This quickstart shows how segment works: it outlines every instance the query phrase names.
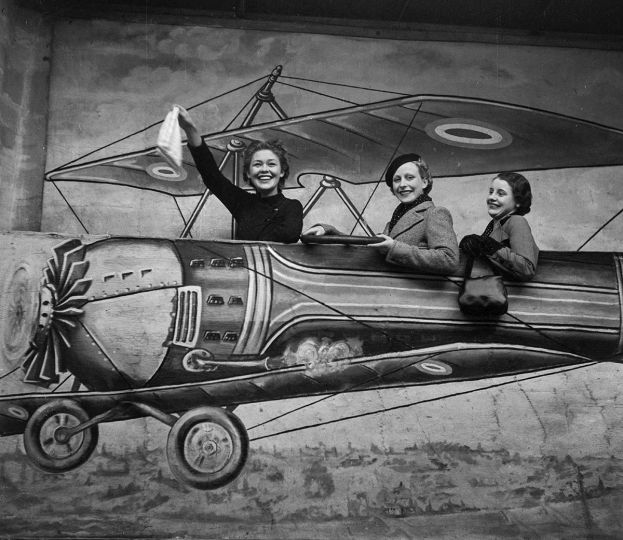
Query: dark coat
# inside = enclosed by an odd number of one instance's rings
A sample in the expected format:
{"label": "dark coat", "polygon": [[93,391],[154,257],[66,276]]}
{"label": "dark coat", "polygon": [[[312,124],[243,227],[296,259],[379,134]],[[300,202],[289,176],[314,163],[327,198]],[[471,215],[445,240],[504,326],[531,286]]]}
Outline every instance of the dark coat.
{"label": "dark coat", "polygon": [[237,223],[236,240],[254,240],[294,243],[298,241],[302,229],[303,219],[303,211],[301,203],[297,200],[284,197],[281,193],[266,198],[262,198],[256,194],[252,194],[230,182],[220,171],[207,145],[203,142],[199,147],[188,146],[200,174],[206,186],[224,205],[231,212]]}

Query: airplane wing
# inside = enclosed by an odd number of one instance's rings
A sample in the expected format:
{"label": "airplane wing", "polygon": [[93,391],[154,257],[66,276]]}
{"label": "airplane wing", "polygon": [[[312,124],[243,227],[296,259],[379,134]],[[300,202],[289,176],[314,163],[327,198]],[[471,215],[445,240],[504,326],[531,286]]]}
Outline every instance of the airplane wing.
{"label": "airplane wing", "polygon": [[[336,363],[335,369],[299,365],[237,376],[231,376],[221,379],[154,387],[104,391],[46,392],[0,395],[0,436],[22,433],[29,418],[38,407],[52,400],[70,399],[81,405],[92,417],[112,409],[118,404],[124,402],[144,403],[168,413],[178,413],[200,406],[221,406],[247,404],[293,398],[386,388],[436,384],[520,374],[592,363],[590,358],[563,351],[516,345],[488,343],[458,343],[351,358]],[[145,415],[136,411],[121,418],[111,418],[107,421],[132,418]],[[491,363],[492,351],[498,361]],[[221,362],[220,368],[226,367],[227,362]]]}
{"label": "airplane wing", "polygon": [[[494,101],[450,96],[420,95],[334,110],[232,130],[203,135],[219,163],[233,138],[247,144],[256,140],[279,139],[288,151],[291,171],[286,188],[298,187],[301,175],[312,173],[331,175],[353,184],[373,183],[379,181],[393,156],[409,152],[420,153],[429,164],[434,177],[449,177],[512,171],[623,165],[623,131],[618,129],[542,110]],[[45,175],[48,181],[100,182],[153,190],[177,196],[197,195],[203,192],[204,187],[186,147],[184,151],[184,169],[180,175],[172,170],[153,148],[134,153],[58,169]]]}

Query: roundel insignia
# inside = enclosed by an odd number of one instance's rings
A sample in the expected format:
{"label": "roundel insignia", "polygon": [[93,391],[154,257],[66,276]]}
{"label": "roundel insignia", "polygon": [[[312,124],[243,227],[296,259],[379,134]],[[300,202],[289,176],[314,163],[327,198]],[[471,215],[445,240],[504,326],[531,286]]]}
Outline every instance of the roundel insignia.
{"label": "roundel insignia", "polygon": [[187,178],[187,171],[183,168],[177,170],[172,167],[166,162],[159,162],[148,165],[146,168],[147,173],[155,179],[174,182],[182,181]]}
{"label": "roundel insignia", "polygon": [[454,118],[445,118],[447,119],[437,120],[426,125],[425,130],[428,136],[435,140],[448,145],[466,148],[487,150],[503,148],[511,144],[513,139],[509,132],[495,125],[477,120]]}
{"label": "roundel insignia", "polygon": [[28,420],[29,416],[29,413],[23,408],[22,407],[13,405],[13,406],[8,407],[8,411],[12,416],[21,420]]}
{"label": "roundel insignia", "polygon": [[449,375],[452,373],[452,369],[449,365],[439,361],[435,360],[426,360],[416,363],[415,366],[416,368],[424,373],[432,375]]}

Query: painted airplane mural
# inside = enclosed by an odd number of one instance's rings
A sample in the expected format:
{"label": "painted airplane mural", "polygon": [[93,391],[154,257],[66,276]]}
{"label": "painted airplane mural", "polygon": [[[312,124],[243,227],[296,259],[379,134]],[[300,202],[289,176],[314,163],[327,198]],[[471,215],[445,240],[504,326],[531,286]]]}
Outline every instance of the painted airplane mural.
{"label": "painted airplane mural", "polygon": [[[99,423],[151,416],[170,426],[166,451],[171,470],[181,482],[199,489],[215,489],[233,480],[245,465],[249,442],[244,425],[232,411],[237,405],[305,396],[481,379],[600,362],[622,361],[623,255],[615,253],[541,252],[537,274],[529,283],[508,282],[509,312],[499,317],[464,315],[456,302],[462,277],[426,275],[386,264],[376,253],[353,244],[370,242],[367,237],[340,237],[333,246],[310,242],[290,246],[265,242],[203,241],[186,238],[208,195],[188,153],[181,171],[176,171],[152,148],[139,152],[56,169],[45,177],[50,182],[98,182],[159,191],[175,196],[203,195],[179,240],[110,237],[93,241],[62,237],[42,269],[16,262],[3,293],[8,330],[2,334],[7,373],[0,381],[8,389],[0,396],[0,435],[23,435],[26,451],[33,463],[46,472],[66,472],[88,461],[97,444]],[[417,147],[438,176],[451,177],[504,171],[623,165],[623,132],[603,125],[510,104],[450,96],[412,96],[287,119],[275,102],[270,89],[280,71],[276,68],[258,94],[282,119],[253,126],[251,113],[239,128],[203,137],[224,167],[231,161],[234,181],[238,178],[240,150],[251,141],[279,138],[290,151],[291,188],[307,173],[324,176],[305,209],[307,213],[326,189],[335,189],[369,236],[373,233],[340,188],[340,182],[359,184],[378,182],[393,156]],[[71,391],[59,391],[68,377],[74,377]]]}

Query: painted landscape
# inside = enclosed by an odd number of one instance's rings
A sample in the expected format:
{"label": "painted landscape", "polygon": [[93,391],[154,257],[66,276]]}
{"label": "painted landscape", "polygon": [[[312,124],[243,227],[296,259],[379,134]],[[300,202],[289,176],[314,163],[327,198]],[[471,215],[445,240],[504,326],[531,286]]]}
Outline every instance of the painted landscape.
{"label": "painted landscape", "polygon": [[252,447],[247,467],[233,483],[215,491],[201,492],[184,487],[170,475],[162,448],[99,445],[94,457],[83,467],[62,475],[45,474],[32,468],[22,450],[19,438],[13,438],[14,449],[5,449],[0,466],[1,538],[107,537],[280,538],[460,538],[617,538],[622,526],[617,510],[623,502],[623,460],[614,456],[607,458],[518,455],[502,449],[475,448],[446,441],[418,443],[401,448],[337,446],[330,443],[293,449],[259,446]]}

